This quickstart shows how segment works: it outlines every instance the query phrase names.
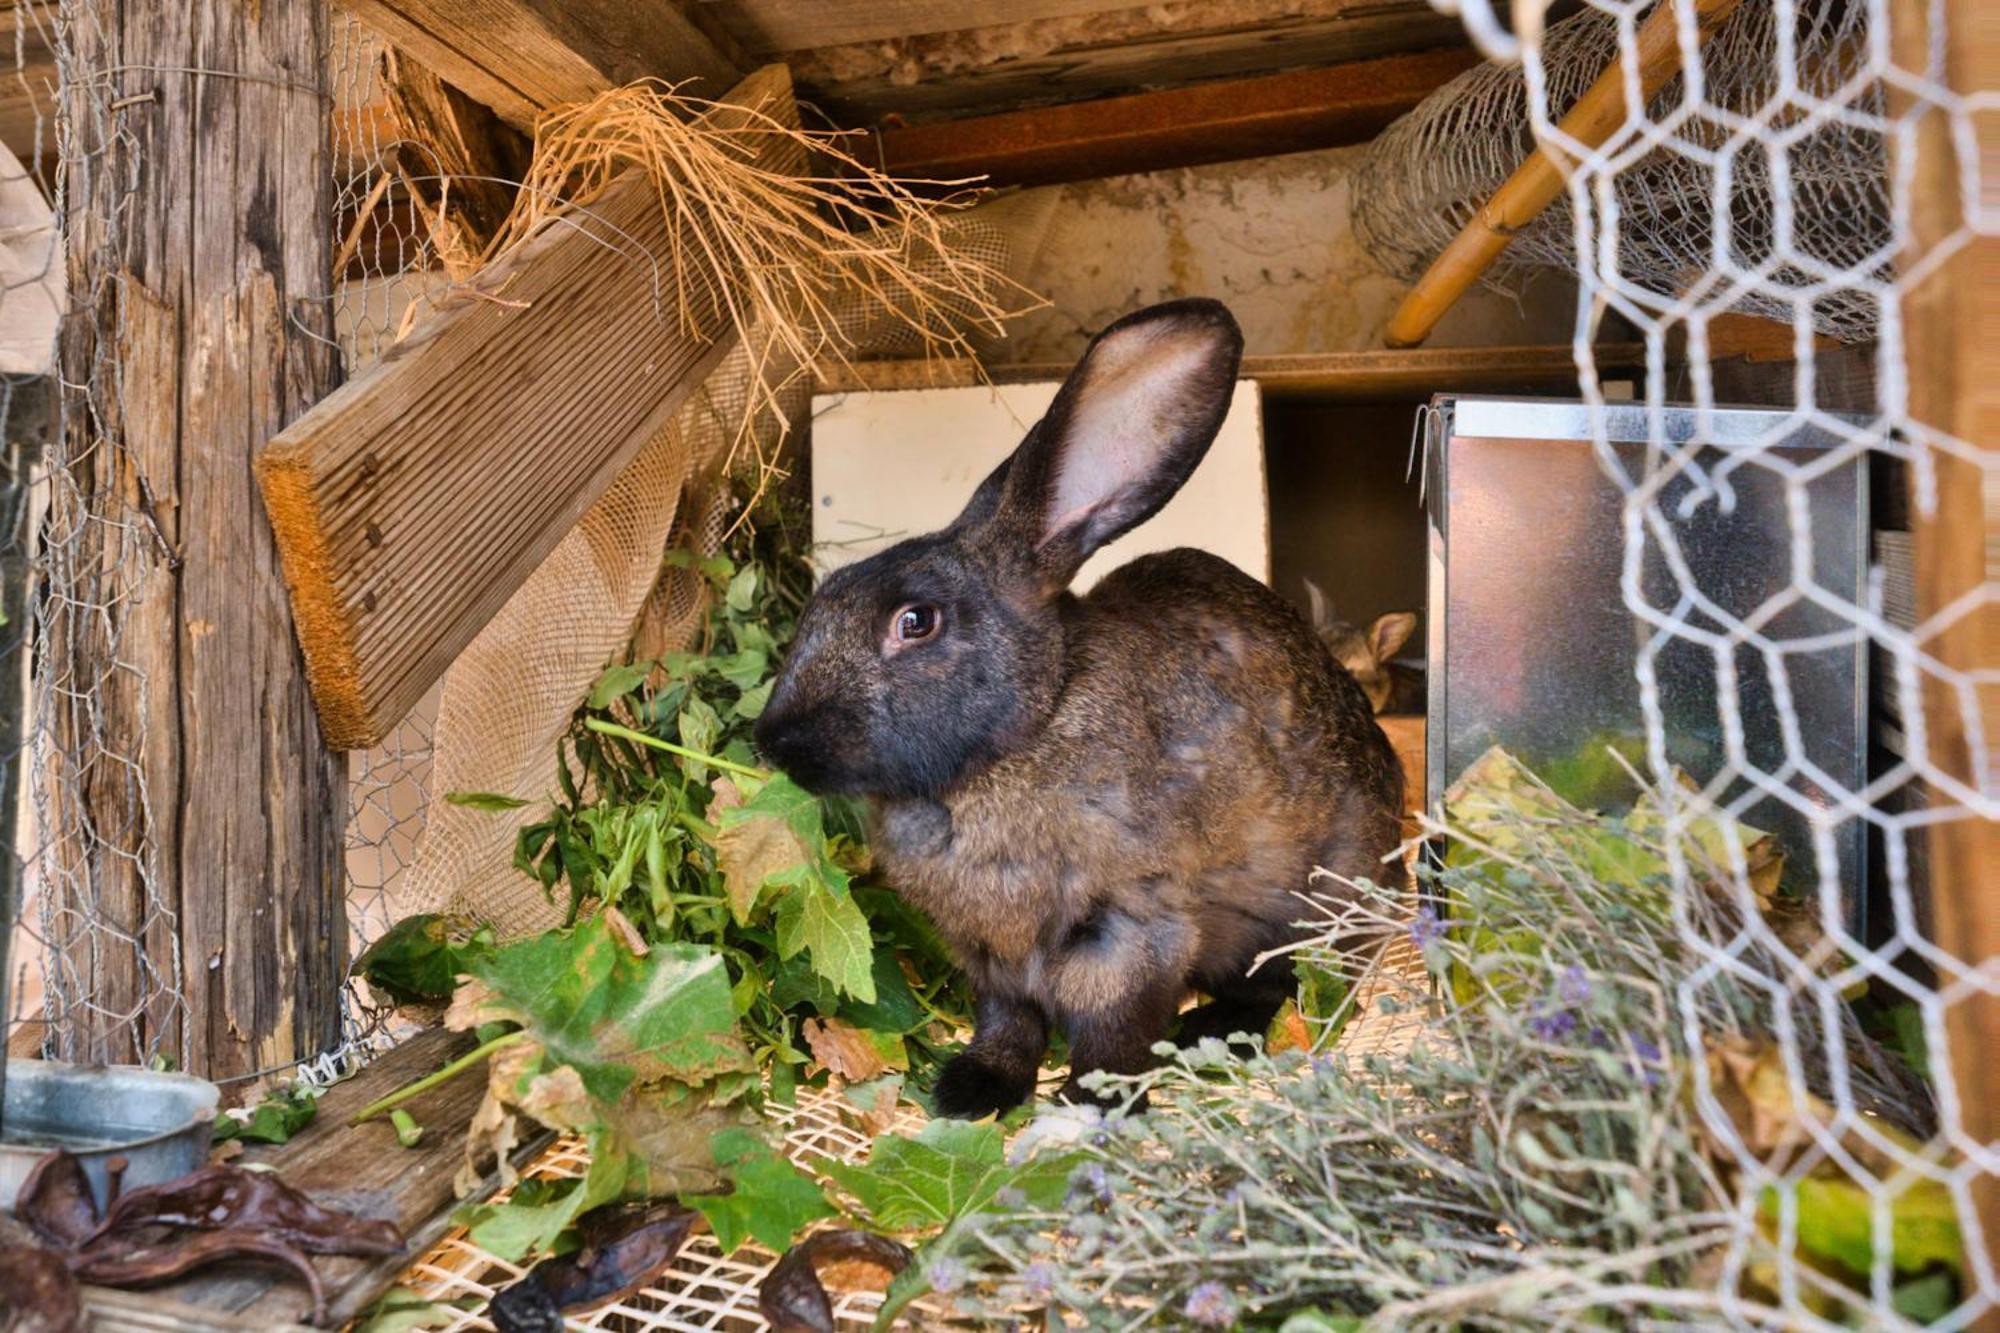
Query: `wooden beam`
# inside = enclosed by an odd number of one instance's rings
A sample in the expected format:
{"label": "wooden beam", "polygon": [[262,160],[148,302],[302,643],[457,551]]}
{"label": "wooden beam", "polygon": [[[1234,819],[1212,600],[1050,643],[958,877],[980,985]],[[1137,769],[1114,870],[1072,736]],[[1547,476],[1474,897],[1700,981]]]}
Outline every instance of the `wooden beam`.
{"label": "wooden beam", "polygon": [[888,173],[915,179],[952,180],[981,175],[989,185],[1039,185],[1288,153],[1367,141],[1454,77],[1480,62],[1476,52],[1448,49],[1244,79],[1208,82],[1181,88],[877,131],[874,157]]}
{"label": "wooden beam", "polygon": [[[416,192],[434,224],[433,247],[454,271],[463,272],[478,259],[504,222],[514,202],[514,182],[526,177],[533,150],[527,138],[406,54],[391,49],[386,57],[385,96],[395,127],[397,163],[408,188]],[[335,268],[347,267],[338,254]]]}
{"label": "wooden beam", "polygon": [[[1892,85],[1891,112],[1915,132],[1895,142],[1910,155],[1896,164],[1910,191],[1910,244],[1900,266],[1920,272],[1902,298],[1902,363],[1908,375],[1908,418],[1952,442],[1949,448],[1914,436],[1933,473],[1934,506],[1926,514],[1920,492],[1912,497],[1916,622],[1939,626],[1921,646],[1946,672],[1991,672],[2000,660],[2000,608],[1991,600],[2000,578],[1993,546],[2000,524],[1994,477],[2000,466],[2000,302],[2000,237],[1971,230],[1982,199],[1965,195],[1981,164],[1960,161],[1963,146],[1991,161],[1996,123],[1966,109],[1961,141],[1942,107],[1915,105],[1906,85]],[[1936,946],[1954,962],[1938,966],[1937,986],[1963,989],[1945,1013],[1951,1097],[1963,1139],[1990,1146],[2000,1141],[2000,912],[1994,892],[2000,876],[2000,820],[1994,817],[2000,749],[2000,686],[1990,681],[1959,688],[1941,674],[1927,671],[1922,682],[1923,758],[1937,776],[1929,800],[1937,810],[1984,803],[1910,834],[1924,839]],[[2000,85],[2000,35],[1988,0],[1897,0],[1890,6],[1896,65],[1967,98]],[[2000,1250],[2000,1175],[1976,1175],[1969,1186],[1988,1255]],[[2000,1308],[1989,1307],[1971,1327],[1989,1333],[2000,1330]],[[1980,1242],[1968,1231],[1968,1251]]]}
{"label": "wooden beam", "polygon": [[[1574,388],[1577,374],[1572,349],[1566,345],[1459,348],[1245,356],[1240,374],[1256,381],[1269,397],[1358,401],[1427,396],[1434,392],[1518,391],[1530,388]],[[1056,380],[1068,375],[1072,362],[989,365],[984,381],[975,362],[941,358],[932,360],[862,361],[847,367],[825,367],[816,379],[817,393],[867,392]],[[1643,344],[1602,344],[1592,350],[1600,373],[1643,369],[1646,360]]]}
{"label": "wooden beam", "polygon": [[893,114],[913,120],[943,118],[1362,60],[1387,55],[1466,45],[1458,19],[1434,11],[1422,0],[1376,0],[1364,6],[1301,5],[1293,0],[1246,19],[1242,4],[1210,4],[1191,8],[1213,11],[1214,26],[1163,28],[1151,20],[1161,7],[1131,9],[1045,32],[1033,23],[1008,24],[888,42],[877,42],[799,52],[788,57],[802,94],[847,124],[871,124]]}
{"label": "wooden beam", "polygon": [[[974,28],[992,21],[996,8],[989,0],[775,0],[731,0],[723,19],[749,50],[768,55],[825,47],[876,42]],[[1010,22],[1021,23],[1090,16],[1133,8],[1133,0],[1009,0],[1003,9]]]}
{"label": "wooden beam", "polygon": [[[692,220],[669,221],[652,177],[633,173],[478,277],[469,291],[272,442],[257,466],[277,534],[322,725],[343,749],[371,746],[401,719],[723,355],[733,341],[713,294],[723,277],[698,268],[677,275],[669,266],[675,254],[702,254]],[[746,78],[710,118],[717,127],[740,124],[753,108],[796,124],[788,72],[773,64]],[[763,135],[762,162],[775,170],[800,171],[804,163],[796,142]],[[674,296],[684,281],[694,328],[684,326]]]}
{"label": "wooden beam", "polygon": [[530,130],[538,113],[551,107],[588,99],[607,89],[645,77],[698,80],[688,91],[715,98],[733,85],[750,64],[733,40],[703,14],[698,0],[340,0],[344,7],[402,52],[521,130]]}
{"label": "wooden beam", "polygon": [[[75,613],[57,607],[45,669],[54,675],[53,758],[44,770],[65,836],[48,849],[64,870],[41,881],[66,923],[56,941],[76,1004],[52,1010],[58,1049],[80,1060],[141,1061],[156,1052],[205,1077],[228,1078],[313,1057],[338,1044],[347,937],[344,898],[345,767],[317,726],[270,533],[250,469],[256,450],[336,381],[327,275],[331,252],[326,0],[266,0],[250,15],[237,0],[188,0],[166,7],[74,0],[65,6],[79,66],[102,74],[67,87],[79,135],[105,135],[66,161],[71,311],[62,335],[66,483],[52,489],[50,530],[76,534],[65,557]],[[130,198],[115,252],[90,201]]]}
{"label": "wooden beam", "polygon": [[57,70],[50,42],[55,6],[0,1],[0,139],[30,171],[38,171],[45,180],[52,180],[55,173]]}

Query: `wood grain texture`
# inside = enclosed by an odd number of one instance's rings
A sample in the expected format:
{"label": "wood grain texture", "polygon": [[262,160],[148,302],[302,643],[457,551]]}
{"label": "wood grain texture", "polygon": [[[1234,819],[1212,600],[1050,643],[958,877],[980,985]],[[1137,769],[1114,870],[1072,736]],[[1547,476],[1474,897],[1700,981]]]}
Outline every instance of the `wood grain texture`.
{"label": "wood grain texture", "polygon": [[[678,274],[669,267],[701,220],[666,218],[653,179],[634,173],[482,274],[439,314],[276,439],[258,461],[258,473],[276,526],[320,717],[333,743],[351,749],[373,744],[402,718],[723,355],[734,339],[711,294],[719,276],[700,268]],[[717,124],[735,123],[752,107],[796,124],[787,71],[773,64],[746,78],[712,116]],[[770,136],[761,150],[767,165],[786,171],[803,166],[796,144]],[[694,329],[683,328],[675,294],[684,278]]]}
{"label": "wood grain texture", "polygon": [[978,177],[989,186],[1042,185],[1363,143],[1448,81],[1479,62],[1474,51],[1447,49],[1058,105],[877,131],[872,156],[884,171],[907,178],[946,181]]}
{"label": "wood grain texture", "polygon": [[53,4],[40,0],[34,3],[0,4],[0,139],[30,171],[39,170],[45,180],[52,180],[55,172],[57,72],[51,44],[55,15]]}
{"label": "wood grain texture", "polygon": [[787,0],[732,0],[720,6],[722,21],[750,51],[764,55],[968,29],[991,23],[1000,11],[1014,23],[1072,17],[1134,8],[1130,0],[1011,0],[1002,8],[986,0]]}
{"label": "wood grain texture", "polygon": [[[319,1203],[361,1215],[395,1221],[408,1242],[404,1255],[376,1258],[320,1257],[312,1260],[321,1274],[336,1327],[366,1308],[445,1228],[457,1204],[451,1183],[462,1162],[467,1127],[482,1098],[486,1082],[483,1067],[427,1091],[405,1105],[425,1133],[415,1148],[401,1148],[386,1117],[355,1127],[345,1123],[355,1111],[472,1049],[473,1037],[429,1028],[384,1054],[354,1078],[328,1089],[313,1123],[286,1145],[247,1144],[241,1162],[270,1168]],[[131,1324],[141,1328],[291,1328],[310,1315],[310,1297],[300,1284],[266,1267],[234,1266],[197,1273],[147,1294],[125,1294],[117,1303],[129,1320],[139,1311],[164,1322]],[[550,1136],[532,1131],[514,1153],[516,1163],[527,1160]],[[89,1290],[93,1310],[115,1294]],[[495,1182],[490,1175],[479,1194],[490,1193]]]}
{"label": "wood grain texture", "polygon": [[[1908,415],[1953,444],[1927,450],[1935,481],[1934,507],[1926,514],[1919,493],[1912,498],[1917,623],[1938,625],[1923,647],[1947,672],[1991,671],[2000,661],[2000,607],[1993,603],[2000,497],[1992,475],[2000,460],[2000,261],[2000,237],[1969,234],[1958,147],[1947,118],[1933,108],[1916,121],[1916,134],[1902,144],[1914,157],[1896,164],[1911,183],[1910,245],[1901,265],[1936,264],[1903,297],[1904,363],[1909,372]],[[2000,865],[2000,820],[1970,812],[1930,825],[1925,837],[1936,943],[1957,965],[1939,967],[1938,986],[1965,986],[1963,997],[1945,1011],[1951,1089],[1963,1137],[1991,1146],[2000,1134],[2000,914],[1994,890]],[[1924,756],[1936,776],[1929,801],[1937,809],[2000,800],[1991,766],[2000,750],[2000,683],[1973,684],[1963,694],[1947,676],[1927,669],[1922,685]],[[2000,87],[2000,28],[1985,0],[1897,1],[1891,5],[1896,61],[1965,95]],[[2000,1175],[1975,1176],[1971,1190],[1989,1254],[2000,1248]],[[1995,123],[1974,118],[1976,150],[1991,164]],[[1988,1333],[2000,1330],[2000,1309],[1990,1309],[1971,1326]],[[1953,617],[1942,614],[1984,588],[1988,600]],[[1904,95],[1891,110],[1913,118],[1919,114]],[[1966,974],[1984,973],[1983,992]]]}
{"label": "wood grain texture", "polygon": [[704,16],[694,0],[340,0],[344,7],[402,52],[518,128],[530,129],[541,110],[587,99],[611,87],[645,77],[700,80],[689,91],[714,98],[735,83],[749,64],[732,39]]}
{"label": "wood grain texture", "polygon": [[[905,40],[888,47],[867,44],[794,53],[790,60],[802,94],[847,124],[870,124],[892,114],[918,121],[1319,66],[1465,44],[1462,25],[1418,0],[1382,0],[1331,15],[1276,16],[1252,23],[1191,31],[1159,31],[1113,40],[1008,49],[1013,39],[978,30]],[[1000,48],[1002,55],[984,55],[990,46]]]}
{"label": "wood grain texture", "polygon": [[[150,6],[81,0],[69,10],[80,61],[112,82],[76,87],[79,133],[108,136],[69,163],[70,288],[83,310],[66,324],[61,352],[69,384],[72,476],[84,508],[118,520],[86,525],[83,557],[108,561],[117,595],[79,636],[54,644],[51,662],[87,693],[50,722],[67,743],[86,746],[94,731],[132,766],[106,762],[58,778],[100,835],[69,869],[92,887],[109,928],[92,951],[71,951],[96,1010],[70,1019],[80,1057],[129,1059],[147,1042],[193,1071],[222,1078],[314,1056],[337,1041],[346,938],[341,854],[346,792],[344,768],[318,732],[273,545],[251,471],[256,449],[332,385],[327,79],[328,19],[324,0],[267,0],[251,15],[233,0]],[[122,196],[137,183],[116,246],[107,246],[94,201]],[[102,415],[93,417],[83,395],[95,376]],[[146,966],[115,932],[143,941]]]}
{"label": "wood grain texture", "polygon": [[[1241,375],[1256,380],[1267,397],[1364,400],[1439,392],[1501,391],[1566,386],[1573,392],[1577,371],[1570,346],[1433,348],[1396,352],[1383,351],[1244,356]],[[858,362],[849,367],[823,367],[816,380],[816,392],[837,393],[966,386],[982,383],[978,366],[969,360],[942,359]],[[1025,363],[987,366],[985,374],[995,384],[1064,379],[1071,363]],[[1596,366],[1604,374],[1641,368],[1646,357],[1643,344],[1603,344],[1592,349]]]}

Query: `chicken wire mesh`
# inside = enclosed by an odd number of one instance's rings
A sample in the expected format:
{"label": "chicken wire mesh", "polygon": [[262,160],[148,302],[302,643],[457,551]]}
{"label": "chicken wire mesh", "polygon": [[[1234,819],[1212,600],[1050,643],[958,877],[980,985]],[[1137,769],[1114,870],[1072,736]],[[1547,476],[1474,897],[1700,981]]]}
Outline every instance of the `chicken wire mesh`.
{"label": "chicken wire mesh", "polygon": [[[1557,126],[1581,93],[1607,69],[1640,86],[1639,29],[1650,7],[1599,1],[1543,30],[1529,11],[1464,0],[1466,28],[1497,63],[1470,72],[1383,134],[1369,154],[1354,224],[1386,267],[1414,279],[1539,143],[1573,164],[1557,204],[1512,238],[1500,271],[1557,266],[1580,279],[1574,346],[1598,456],[1623,493],[1624,603],[1642,632],[1631,667],[1640,687],[1649,777],[1674,799],[1676,829],[1769,797],[1802,814],[1812,830],[1803,893],[1831,967],[1780,944],[1740,863],[1728,886],[1745,929],[1721,944],[1686,926],[1701,876],[1679,856],[1671,867],[1677,920],[1693,963],[1677,997],[1690,1051],[1719,1052],[1723,1034],[1704,1028],[1702,1005],[1717,987],[1747,983],[1770,996],[1790,1104],[1819,1107],[1783,1152],[1756,1151],[1698,1061],[1692,1066],[1701,1120],[1734,1157],[1740,1203],[1712,1278],[1719,1316],[1734,1326],[1910,1326],[1895,1243],[1918,1185],[1942,1185],[1965,1249],[1961,1299],[1937,1324],[1963,1328],[1996,1308],[1995,1237],[1981,1230],[2000,1162],[1971,1070],[1953,1071],[1947,1021],[1972,1024],[1991,1055],[2000,958],[1965,955],[1936,933],[1936,898],[1953,894],[1970,913],[1991,912],[1991,886],[1924,874],[1924,845],[1938,827],[2000,818],[1991,751],[1996,729],[1991,633],[1971,661],[1945,655],[1946,636],[1991,615],[1999,553],[2000,455],[1992,440],[1956,436],[1912,382],[1938,370],[1913,356],[1920,289],[1996,232],[1989,121],[2000,89],[1949,86],[1947,55],[1976,41],[1973,6],[1747,0],[1700,49],[1694,3],[1676,5],[1679,75],[1598,146],[1580,143]],[[1763,471],[1783,489],[1794,580],[1781,595],[1758,607],[1730,609],[1724,589],[1701,586],[1678,542],[1683,520],[1703,505],[1729,510],[1747,474]],[[1859,984],[1916,1007],[1938,1106],[1938,1134],[1919,1146],[1884,1131],[1861,1103],[1857,1051],[1830,1021]],[[1709,354],[1724,316],[1749,312],[1785,326],[1798,362],[1779,395],[1791,409],[1765,437],[1726,447],[1705,428],[1677,441],[1659,426],[1677,395],[1710,414],[1733,383]],[[1788,683],[1819,654],[1861,646],[1875,663],[1875,758],[1863,785],[1810,762]],[[1862,599],[1834,596],[1811,577],[1815,535],[1842,515],[1815,512],[1811,481],[1822,470],[1860,465],[1882,480],[1870,574]],[[1801,1256],[1798,1182],[1828,1169],[1862,1183],[1869,1195],[1863,1288],[1830,1298],[1825,1276]],[[1695,647],[1713,657],[1718,728],[1731,758],[1689,791],[1676,785],[1657,669],[1663,655]],[[1935,510],[1946,471],[1984,517],[1985,579],[1927,608],[1914,600],[1909,527]],[[1593,359],[1592,338],[1609,314],[1639,330],[1649,350],[1642,404],[1655,424],[1640,468],[1619,464]],[[1785,762],[1760,768],[1744,756],[1740,672],[1770,680],[1786,732]],[[1879,910],[1864,936],[1850,928],[1855,867],[1841,867],[1836,835],[1859,824],[1875,842]],[[1645,1322],[1645,1295],[1603,1286],[1565,1296],[1562,1310],[1596,1307]],[[1839,628],[1808,641],[1772,628],[1793,603],[1824,608]],[[1836,444],[1809,467],[1786,462],[1779,447],[1806,430],[1825,431]],[[1955,156],[1926,199],[1916,159],[1930,133]],[[1657,562],[1673,570],[1666,597],[1638,571]],[[1871,345],[1844,361],[1826,337]],[[1735,1298],[1753,1275],[1768,1304]]]}

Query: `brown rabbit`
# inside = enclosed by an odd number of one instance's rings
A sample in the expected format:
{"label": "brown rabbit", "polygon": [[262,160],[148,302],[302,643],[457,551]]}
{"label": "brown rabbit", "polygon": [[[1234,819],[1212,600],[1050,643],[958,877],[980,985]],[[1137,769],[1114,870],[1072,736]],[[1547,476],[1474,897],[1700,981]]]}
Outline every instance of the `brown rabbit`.
{"label": "brown rabbit", "polygon": [[1313,628],[1335,658],[1360,684],[1375,714],[1412,714],[1426,711],[1426,686],[1424,672],[1392,660],[1414,631],[1419,617],[1414,612],[1389,612],[1375,618],[1365,631],[1335,617],[1323,590],[1309,578],[1304,580]]}
{"label": "brown rabbit", "polygon": [[1191,989],[1212,998],[1181,1018],[1181,1039],[1262,1032],[1295,983],[1287,965],[1249,970],[1259,953],[1293,939],[1312,868],[1379,879],[1399,838],[1402,774],[1361,690],[1284,600],[1219,558],[1190,548],[1143,556],[1112,572],[1080,599],[1066,589],[1088,555],[1156,512],[1189,477],[1223,422],[1238,367],[1242,337],[1225,307],[1211,300],[1183,300],[1138,311],[1101,333],[1015,454],[984,481],[955,523],[830,574],[813,597],[756,733],[762,751],[810,789],[870,796],[876,853],[894,887],[930,916],[967,970],[975,995],[975,1037],[939,1074],[934,1101],[943,1114],[973,1117],[1013,1107],[1031,1095],[1052,1022],[1069,1038],[1072,1097],[1086,1072],[1143,1070]]}

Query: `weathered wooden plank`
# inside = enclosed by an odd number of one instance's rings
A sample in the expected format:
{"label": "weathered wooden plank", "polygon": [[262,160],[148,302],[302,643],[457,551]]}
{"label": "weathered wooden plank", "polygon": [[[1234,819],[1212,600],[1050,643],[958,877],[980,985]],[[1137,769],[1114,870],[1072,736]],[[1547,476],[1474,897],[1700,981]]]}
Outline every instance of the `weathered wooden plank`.
{"label": "weathered wooden plank", "polygon": [[[723,354],[731,342],[710,271],[670,271],[673,255],[699,252],[693,230],[702,220],[665,218],[654,180],[635,173],[474,280],[476,287],[274,440],[257,465],[281,547],[321,721],[336,744],[353,749],[373,744],[402,718]],[[754,108],[795,124],[787,71],[773,64],[742,81],[713,123],[732,124]],[[773,168],[796,171],[803,163],[795,143],[768,135],[760,151]],[[674,294],[683,279],[690,296],[685,327]]]}
{"label": "weathered wooden plank", "polygon": [[1367,141],[1446,82],[1479,62],[1471,50],[1448,49],[1245,79],[1213,81],[1185,87],[877,131],[874,157],[888,173],[914,179],[953,180],[979,176],[992,186],[1049,184],[1316,149]]}
{"label": "weathered wooden plank", "polygon": [[789,57],[803,96],[826,108],[847,124],[873,123],[892,113],[915,120],[1074,100],[1223,78],[1265,74],[1466,44],[1458,20],[1435,12],[1420,0],[1383,0],[1344,13],[1279,16],[1214,29],[1146,31],[1142,24],[1130,35],[1080,33],[1075,41],[1048,43],[982,29],[900,41],[803,51]]}
{"label": "weathered wooden plank", "polygon": [[[1575,384],[1577,371],[1569,345],[1521,347],[1429,348],[1411,350],[1245,356],[1240,374],[1257,381],[1267,396],[1357,400],[1454,391],[1502,391]],[[822,393],[863,392],[981,384],[980,368],[971,361],[941,358],[930,360],[866,361],[820,369],[815,390]],[[1063,379],[1071,368],[1068,363],[1023,363],[987,366],[985,376],[997,384]],[[1600,344],[1592,350],[1600,373],[1644,367],[1645,351],[1643,344]]]}
{"label": "weathered wooden plank", "polygon": [[[2000,306],[1992,295],[2000,281],[2000,237],[1974,232],[1969,214],[1982,200],[1966,193],[1964,148],[1991,159],[1992,138],[1968,143],[1935,105],[1918,111],[1905,89],[1891,91],[1892,111],[1913,123],[1914,133],[1897,141],[1899,174],[1911,188],[1909,246],[1898,262],[1921,273],[1903,295],[1901,325],[1910,417],[1952,444],[1943,448],[1917,437],[1933,473],[1935,506],[1926,514],[1919,493],[1911,497],[1917,623],[1934,627],[1923,648],[1949,673],[1989,672],[2000,659],[2000,607],[1991,598],[2000,577],[1993,538],[2000,528],[1992,476],[2000,446]],[[1991,1144],[2000,1138],[2000,998],[1990,987],[2000,960],[2000,913],[1994,903],[1995,866],[2000,866],[2000,822],[1975,808],[1931,824],[1924,836],[1936,946],[1955,963],[1938,967],[1938,987],[1961,989],[1944,1017],[1957,1126],[1946,1127],[1963,1141]],[[1927,671],[1921,684],[1924,745],[1933,807],[1942,810],[1994,800],[1993,760],[2000,751],[2000,686],[1989,677],[1962,690],[1946,676]],[[1963,97],[2000,86],[2000,28],[1985,0],[1897,1],[1891,7],[1894,51],[1901,69],[1933,78]],[[2000,1174],[1975,1175],[1970,1190],[1988,1251],[2000,1244]],[[2000,1331],[2000,1308],[1990,1308],[1970,1326],[1985,1333]],[[1986,990],[1969,980],[1967,973],[1984,973]]]}
{"label": "weathered wooden plank", "polygon": [[[76,773],[54,771],[74,809],[65,825],[97,832],[58,851],[77,858],[47,892],[83,892],[103,915],[90,941],[61,940],[94,1007],[59,1014],[58,1044],[82,1058],[131,1058],[148,1042],[195,1071],[222,1078],[315,1055],[337,1041],[345,932],[340,858],[346,790],[342,765],[321,739],[292,631],[281,575],[250,470],[255,450],[334,381],[326,278],[330,252],[325,0],[267,0],[250,15],[232,0],[153,6],[79,0],[66,8],[80,65],[106,73],[69,89],[82,150],[69,162],[70,289],[88,304],[63,332],[72,488],[58,488],[54,524],[81,527],[84,559],[103,559],[100,585],[79,587],[103,612],[69,619],[50,656],[78,692],[52,723],[64,749],[90,756],[101,737],[113,756]],[[129,195],[116,251],[104,246],[107,202]],[[144,940],[143,966],[126,935]]]}
{"label": "weathered wooden plank", "polygon": [[[377,1059],[358,1075],[327,1090],[314,1123],[286,1145],[247,1144],[241,1161],[274,1169],[282,1179],[324,1205],[395,1222],[409,1241],[405,1254],[384,1259],[325,1257],[316,1259],[336,1326],[366,1307],[416,1255],[446,1229],[457,1203],[451,1182],[462,1164],[466,1129],[484,1094],[485,1074],[478,1069],[427,1091],[405,1105],[425,1132],[415,1148],[401,1148],[387,1119],[349,1127],[348,1118],[371,1102],[440,1067],[473,1047],[472,1036],[427,1028]],[[160,1327],[280,1327],[303,1321],[310,1313],[309,1295],[297,1282],[263,1266],[243,1266],[198,1273],[157,1290],[169,1313],[193,1322]],[[516,1149],[513,1159],[522,1163],[550,1138],[538,1132]]]}
{"label": "weathered wooden plank", "polygon": [[[993,21],[997,10],[990,0],[810,0],[734,0],[723,7],[723,20],[747,48],[758,54],[772,54],[976,28]],[[1132,0],[1010,0],[1004,7],[1005,18],[1016,23],[1085,16],[1133,8]]]}
{"label": "weathered wooden plank", "polygon": [[735,83],[750,64],[727,34],[703,15],[694,0],[340,0],[348,10],[399,49],[518,128],[529,129],[540,112],[554,106],[587,99],[611,87],[645,77],[700,80],[689,91],[714,98]]}

